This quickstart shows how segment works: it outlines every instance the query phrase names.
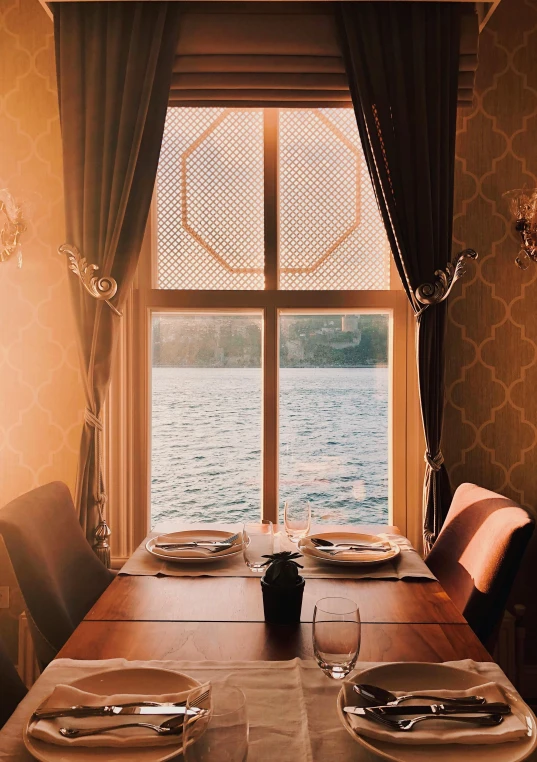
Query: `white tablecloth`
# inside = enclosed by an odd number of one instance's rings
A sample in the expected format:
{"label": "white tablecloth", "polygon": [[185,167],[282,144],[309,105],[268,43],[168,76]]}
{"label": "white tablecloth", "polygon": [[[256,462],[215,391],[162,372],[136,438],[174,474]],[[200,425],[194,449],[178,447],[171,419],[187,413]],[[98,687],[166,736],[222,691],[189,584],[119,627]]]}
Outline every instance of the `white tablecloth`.
{"label": "white tablecloth", "polygon": [[[336,711],[336,700],[340,685],[324,676],[314,662],[295,659],[287,662],[223,662],[157,661],[149,663],[153,667],[184,672],[203,682],[233,676],[234,682],[242,688],[246,695],[251,732],[248,762],[371,762],[372,758],[342,727]],[[57,683],[71,681],[94,672],[125,667],[147,666],[148,662],[131,662],[121,659],[102,661],[82,661],[58,659],[46,669],[0,734],[0,762],[31,762],[31,757],[24,747],[22,739],[22,729],[29,715]],[[502,683],[512,688],[499,667],[493,663],[481,663],[466,660],[446,663],[483,674],[484,682],[491,680]],[[358,669],[365,669],[375,665],[361,662]],[[102,759],[106,759],[109,750],[103,750]],[[455,748],[454,761],[458,757]],[[434,760],[434,749],[430,757]]]}

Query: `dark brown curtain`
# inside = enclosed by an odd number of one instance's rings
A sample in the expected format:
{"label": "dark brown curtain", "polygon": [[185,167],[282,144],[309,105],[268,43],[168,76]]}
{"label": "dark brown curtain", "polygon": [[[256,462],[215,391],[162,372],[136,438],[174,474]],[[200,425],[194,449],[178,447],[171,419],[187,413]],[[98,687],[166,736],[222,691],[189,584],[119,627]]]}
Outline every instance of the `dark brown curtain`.
{"label": "dark brown curtain", "polygon": [[[136,267],[150,205],[163,132],[179,29],[179,2],[102,2],[58,3],[53,7],[58,87],[63,148],[66,236],[67,243],[76,246],[88,264],[100,267],[95,275],[116,279],[118,289],[111,302],[120,310],[127,296]],[[110,380],[111,366],[120,320],[109,305],[88,293],[75,275],[70,273],[69,278],[75,311],[86,399],[85,420],[81,443],[76,501],[81,523],[91,544],[95,542],[95,531],[102,517],[106,498],[103,482],[100,449],[101,415]]]}
{"label": "dark brown curtain", "polygon": [[451,491],[440,448],[444,399],[444,350],[446,311],[445,302],[434,304],[424,311],[414,294],[421,284],[434,282],[436,269],[444,269],[451,258],[455,143],[461,16],[464,12],[459,3],[399,2],[343,2],[338,7],[338,21],[355,112],[367,162],[397,268],[417,317],[419,386],[426,445],[426,473],[424,487],[424,538],[426,551],[432,546],[449,508]]}

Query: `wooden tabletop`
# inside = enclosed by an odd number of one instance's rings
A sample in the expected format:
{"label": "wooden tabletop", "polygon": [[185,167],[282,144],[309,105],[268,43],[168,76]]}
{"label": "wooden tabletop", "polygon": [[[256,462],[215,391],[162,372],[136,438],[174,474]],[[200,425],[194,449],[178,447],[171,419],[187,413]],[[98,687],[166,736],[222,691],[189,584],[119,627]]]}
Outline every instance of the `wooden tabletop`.
{"label": "wooden tabletop", "polygon": [[[178,577],[120,576],[114,580],[71,637],[59,655],[78,659],[103,659],[117,657],[132,659],[149,659],[284,660],[296,657],[312,658],[311,623],[315,601],[325,596],[341,596],[351,598],[358,603],[363,624],[360,661],[442,661],[469,658],[486,662],[490,657],[438,582],[422,580],[391,580],[307,579],[305,587],[301,625],[292,628],[264,624],[260,583],[257,577]],[[388,527],[354,527],[353,531],[386,532]]]}
{"label": "wooden tabletop", "polygon": [[[139,621],[264,622],[262,598],[259,577],[148,577],[121,576],[116,578],[88,614],[85,620],[100,621]],[[312,622],[315,602],[324,597],[333,596],[350,598],[358,604],[362,622],[464,624],[465,620],[440,585],[433,580],[386,580],[306,579],[301,620],[305,622]]]}
{"label": "wooden tabletop", "polygon": [[[129,659],[212,660],[282,660],[312,657],[312,626],[308,623],[290,627],[250,622],[210,622],[84,621],[78,628],[58,656],[79,659],[103,659],[122,657]],[[362,624],[362,640],[359,657],[361,661],[430,661],[435,662],[469,658],[479,661],[489,661],[492,659],[467,624]]]}

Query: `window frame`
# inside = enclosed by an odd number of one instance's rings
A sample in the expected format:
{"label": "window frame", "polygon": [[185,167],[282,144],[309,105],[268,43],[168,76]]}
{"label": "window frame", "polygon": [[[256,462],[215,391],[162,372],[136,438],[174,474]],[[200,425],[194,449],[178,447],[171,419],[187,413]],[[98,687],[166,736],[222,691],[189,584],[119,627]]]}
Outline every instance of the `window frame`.
{"label": "window frame", "polygon": [[278,289],[278,162],[277,149],[278,109],[265,109],[265,290],[177,290],[157,288],[157,209],[154,197],[133,288],[124,311],[109,397],[106,407],[105,436],[105,459],[109,487],[109,520],[112,530],[112,554],[117,566],[131,554],[150,530],[151,444],[151,326],[153,313],[192,312],[263,311],[262,374],[263,378],[262,517],[278,522],[278,388],[279,366],[279,311],[306,312],[386,312],[390,314],[389,368],[391,372],[389,390],[389,522],[395,525],[419,547],[421,536],[421,489],[423,441],[420,418],[415,361],[415,322],[392,258],[390,262],[390,290],[292,291]]}

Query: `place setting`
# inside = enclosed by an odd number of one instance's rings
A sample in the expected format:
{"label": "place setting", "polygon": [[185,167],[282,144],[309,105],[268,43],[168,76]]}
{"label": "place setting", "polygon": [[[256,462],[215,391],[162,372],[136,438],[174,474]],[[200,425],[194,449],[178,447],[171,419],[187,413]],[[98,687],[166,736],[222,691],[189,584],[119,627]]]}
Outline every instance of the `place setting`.
{"label": "place setting", "polygon": [[313,642],[315,659],[324,674],[341,684],[336,700],[338,718],[353,740],[377,758],[400,762],[428,761],[432,758],[446,762],[484,760],[495,762],[518,762],[527,758],[537,747],[537,721],[532,711],[508,682],[500,668],[493,663],[476,663],[471,661],[439,664],[435,663],[401,662],[372,665],[357,665],[361,636],[361,625],[358,607],[352,600],[341,598],[325,598],[316,603],[313,624]]}
{"label": "place setting", "polygon": [[488,760],[492,762],[516,762],[527,758],[537,746],[537,727],[534,715],[517,693],[497,682],[499,669],[492,664],[481,674],[470,668],[440,664],[406,662],[380,665],[362,671],[349,682],[344,683],[337,699],[338,715],[345,728],[358,743],[379,757],[394,762],[412,762],[434,758],[439,761]]}
{"label": "place setting", "polygon": [[249,574],[244,567],[242,552],[244,548],[243,525],[228,525],[208,523],[195,525],[186,529],[176,529],[171,521],[157,529],[140,545],[120,570],[119,575],[138,576],[240,576]]}
{"label": "place setting", "polygon": [[65,762],[69,760],[88,762],[106,757],[107,762],[127,762],[134,759],[144,762],[165,762],[182,753],[185,762],[217,762],[228,758],[228,750],[221,758],[212,748],[216,742],[225,750],[231,748],[242,749],[242,753],[233,756],[234,762],[245,762],[248,746],[248,728],[246,700],[243,692],[227,680],[218,680],[203,683],[184,673],[176,670],[152,667],[150,662],[140,667],[128,666],[124,668],[99,671],[64,684],[58,684],[31,714],[23,729],[24,744],[33,757],[44,762]]}
{"label": "place setting", "polygon": [[182,531],[160,534],[148,540],[145,547],[148,552],[157,558],[170,563],[214,563],[241,552],[243,548],[243,538],[241,530],[233,533],[211,528]]}
{"label": "place setting", "polygon": [[424,579],[436,579],[407,539],[401,536],[384,533],[377,535],[348,531],[347,529],[311,532],[312,510],[309,500],[287,500],[284,507],[284,526],[287,543],[283,540],[287,550],[291,542],[304,557],[304,577],[326,577],[339,576],[353,578],[384,578],[403,579],[409,577],[416,577]]}

